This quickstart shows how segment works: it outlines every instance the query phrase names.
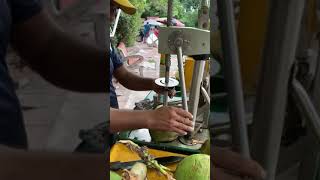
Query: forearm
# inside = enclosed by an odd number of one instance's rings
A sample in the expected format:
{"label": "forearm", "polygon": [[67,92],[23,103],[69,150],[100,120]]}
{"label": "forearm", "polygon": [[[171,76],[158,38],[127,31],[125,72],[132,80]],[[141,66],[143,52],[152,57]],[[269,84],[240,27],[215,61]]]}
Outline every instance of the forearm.
{"label": "forearm", "polygon": [[0,152],[0,179],[20,180],[23,179],[35,179],[58,180],[56,179],[65,180],[75,179],[80,180],[98,180],[105,179],[107,171],[105,167],[106,162],[106,156],[102,154],[100,155],[87,155],[81,154],[63,153],[59,153],[21,152],[8,151],[6,152]]}
{"label": "forearm", "polygon": [[94,45],[89,44],[63,32],[48,16],[44,11],[41,14],[37,15],[27,22],[23,24],[15,26],[13,36],[13,40],[14,46],[31,67],[46,79],[57,86],[71,90],[83,92],[104,92],[108,90],[108,59],[107,50],[100,49]]}
{"label": "forearm", "polygon": [[118,81],[123,85],[123,86],[131,90],[138,91],[144,91],[153,90],[154,79],[152,78],[148,78],[139,76],[131,72],[127,71],[127,72],[126,76],[122,76],[125,77]]}
{"label": "forearm", "polygon": [[141,111],[123,110],[119,110],[110,108],[110,130],[112,133],[129,130],[135,129],[148,128],[149,128],[148,121],[148,113],[149,115],[150,111]]}

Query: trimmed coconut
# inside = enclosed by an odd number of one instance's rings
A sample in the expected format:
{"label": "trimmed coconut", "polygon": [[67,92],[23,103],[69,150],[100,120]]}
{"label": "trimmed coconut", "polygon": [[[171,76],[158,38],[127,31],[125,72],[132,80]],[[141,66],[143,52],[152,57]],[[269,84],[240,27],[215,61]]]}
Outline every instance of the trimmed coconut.
{"label": "trimmed coconut", "polygon": [[[149,130],[149,132],[153,142],[168,142],[173,141],[178,138],[179,135],[177,133],[173,132],[163,131],[153,130]],[[160,105],[155,108],[158,109],[162,107],[164,105]]]}
{"label": "trimmed coconut", "polygon": [[128,171],[126,170],[123,174],[123,179],[126,180],[145,180],[147,176],[147,167],[144,163],[140,163],[138,162],[134,164],[130,171]]}
{"label": "trimmed coconut", "polygon": [[209,180],[210,178],[210,156],[205,154],[196,154],[187,157],[179,163],[175,172],[174,176],[176,180]]}
{"label": "trimmed coconut", "polygon": [[122,180],[122,177],[116,173],[112,171],[110,171],[110,180]]}
{"label": "trimmed coconut", "polygon": [[208,139],[208,141],[207,139],[203,145],[202,144],[201,150],[200,148],[201,153],[205,154],[210,155],[211,151],[210,153],[210,139]]}
{"label": "trimmed coconut", "polygon": [[176,140],[178,136],[178,134],[174,132],[161,131],[153,130],[149,130],[149,132],[153,142],[168,142]]}

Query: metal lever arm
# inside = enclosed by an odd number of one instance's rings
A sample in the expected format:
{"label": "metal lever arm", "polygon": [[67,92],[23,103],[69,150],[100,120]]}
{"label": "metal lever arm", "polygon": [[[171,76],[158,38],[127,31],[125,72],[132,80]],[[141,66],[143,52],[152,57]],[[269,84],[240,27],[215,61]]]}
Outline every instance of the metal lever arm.
{"label": "metal lever arm", "polygon": [[186,93],[186,89],[184,73],[183,63],[182,52],[182,48],[180,45],[177,49],[178,55],[177,53],[178,61],[178,65],[180,81],[180,86],[181,86],[183,109],[187,111],[188,111],[187,97]]}

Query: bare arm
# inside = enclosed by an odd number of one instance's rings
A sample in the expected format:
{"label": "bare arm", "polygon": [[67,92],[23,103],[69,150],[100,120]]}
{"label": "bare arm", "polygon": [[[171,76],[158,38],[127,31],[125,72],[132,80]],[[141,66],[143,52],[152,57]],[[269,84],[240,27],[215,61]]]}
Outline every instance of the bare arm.
{"label": "bare arm", "polygon": [[82,41],[76,39],[62,31],[53,21],[44,10],[24,23],[15,25],[13,29],[12,40],[13,46],[18,52],[27,62],[33,70],[37,71],[43,77],[50,82],[60,87],[75,91],[86,92],[106,92],[108,89],[108,70],[109,64],[107,50],[100,49],[94,45],[90,45]]}
{"label": "bare arm", "polygon": [[192,116],[190,113],[178,108],[170,107],[164,107],[159,109],[151,111],[142,111],[124,110],[110,109],[110,132],[114,133],[115,132],[130,130],[135,129],[145,128],[157,130],[177,132],[178,133],[184,135],[188,132],[193,130],[191,126],[192,126],[192,121],[191,123]]}
{"label": "bare arm", "polygon": [[148,128],[148,118],[150,115],[150,111],[138,111],[126,110],[122,110],[112,109],[111,107],[110,114],[110,132],[114,133],[116,132],[128,130],[144,128]]}
{"label": "bare arm", "polygon": [[153,90],[155,85],[154,81],[155,80],[151,78],[147,78],[139,76],[129,71],[125,66],[122,66],[118,68],[114,73],[115,78],[125,87],[132,90],[138,91],[142,91]]}

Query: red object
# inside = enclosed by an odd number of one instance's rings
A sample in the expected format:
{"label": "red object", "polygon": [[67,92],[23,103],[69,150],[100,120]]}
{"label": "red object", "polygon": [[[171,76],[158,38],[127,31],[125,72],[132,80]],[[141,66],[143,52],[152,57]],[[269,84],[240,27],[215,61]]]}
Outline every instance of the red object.
{"label": "red object", "polygon": [[159,34],[159,30],[158,29],[154,29],[154,33],[158,38],[159,36],[158,37]]}
{"label": "red object", "polygon": [[[173,19],[173,25],[176,26],[181,27],[185,27],[185,25],[180,21],[174,18]],[[167,24],[167,18],[158,18],[155,20],[164,24]]]}
{"label": "red object", "polygon": [[146,20],[153,19],[158,19],[160,17],[155,16],[151,16],[146,18],[148,19]]}

